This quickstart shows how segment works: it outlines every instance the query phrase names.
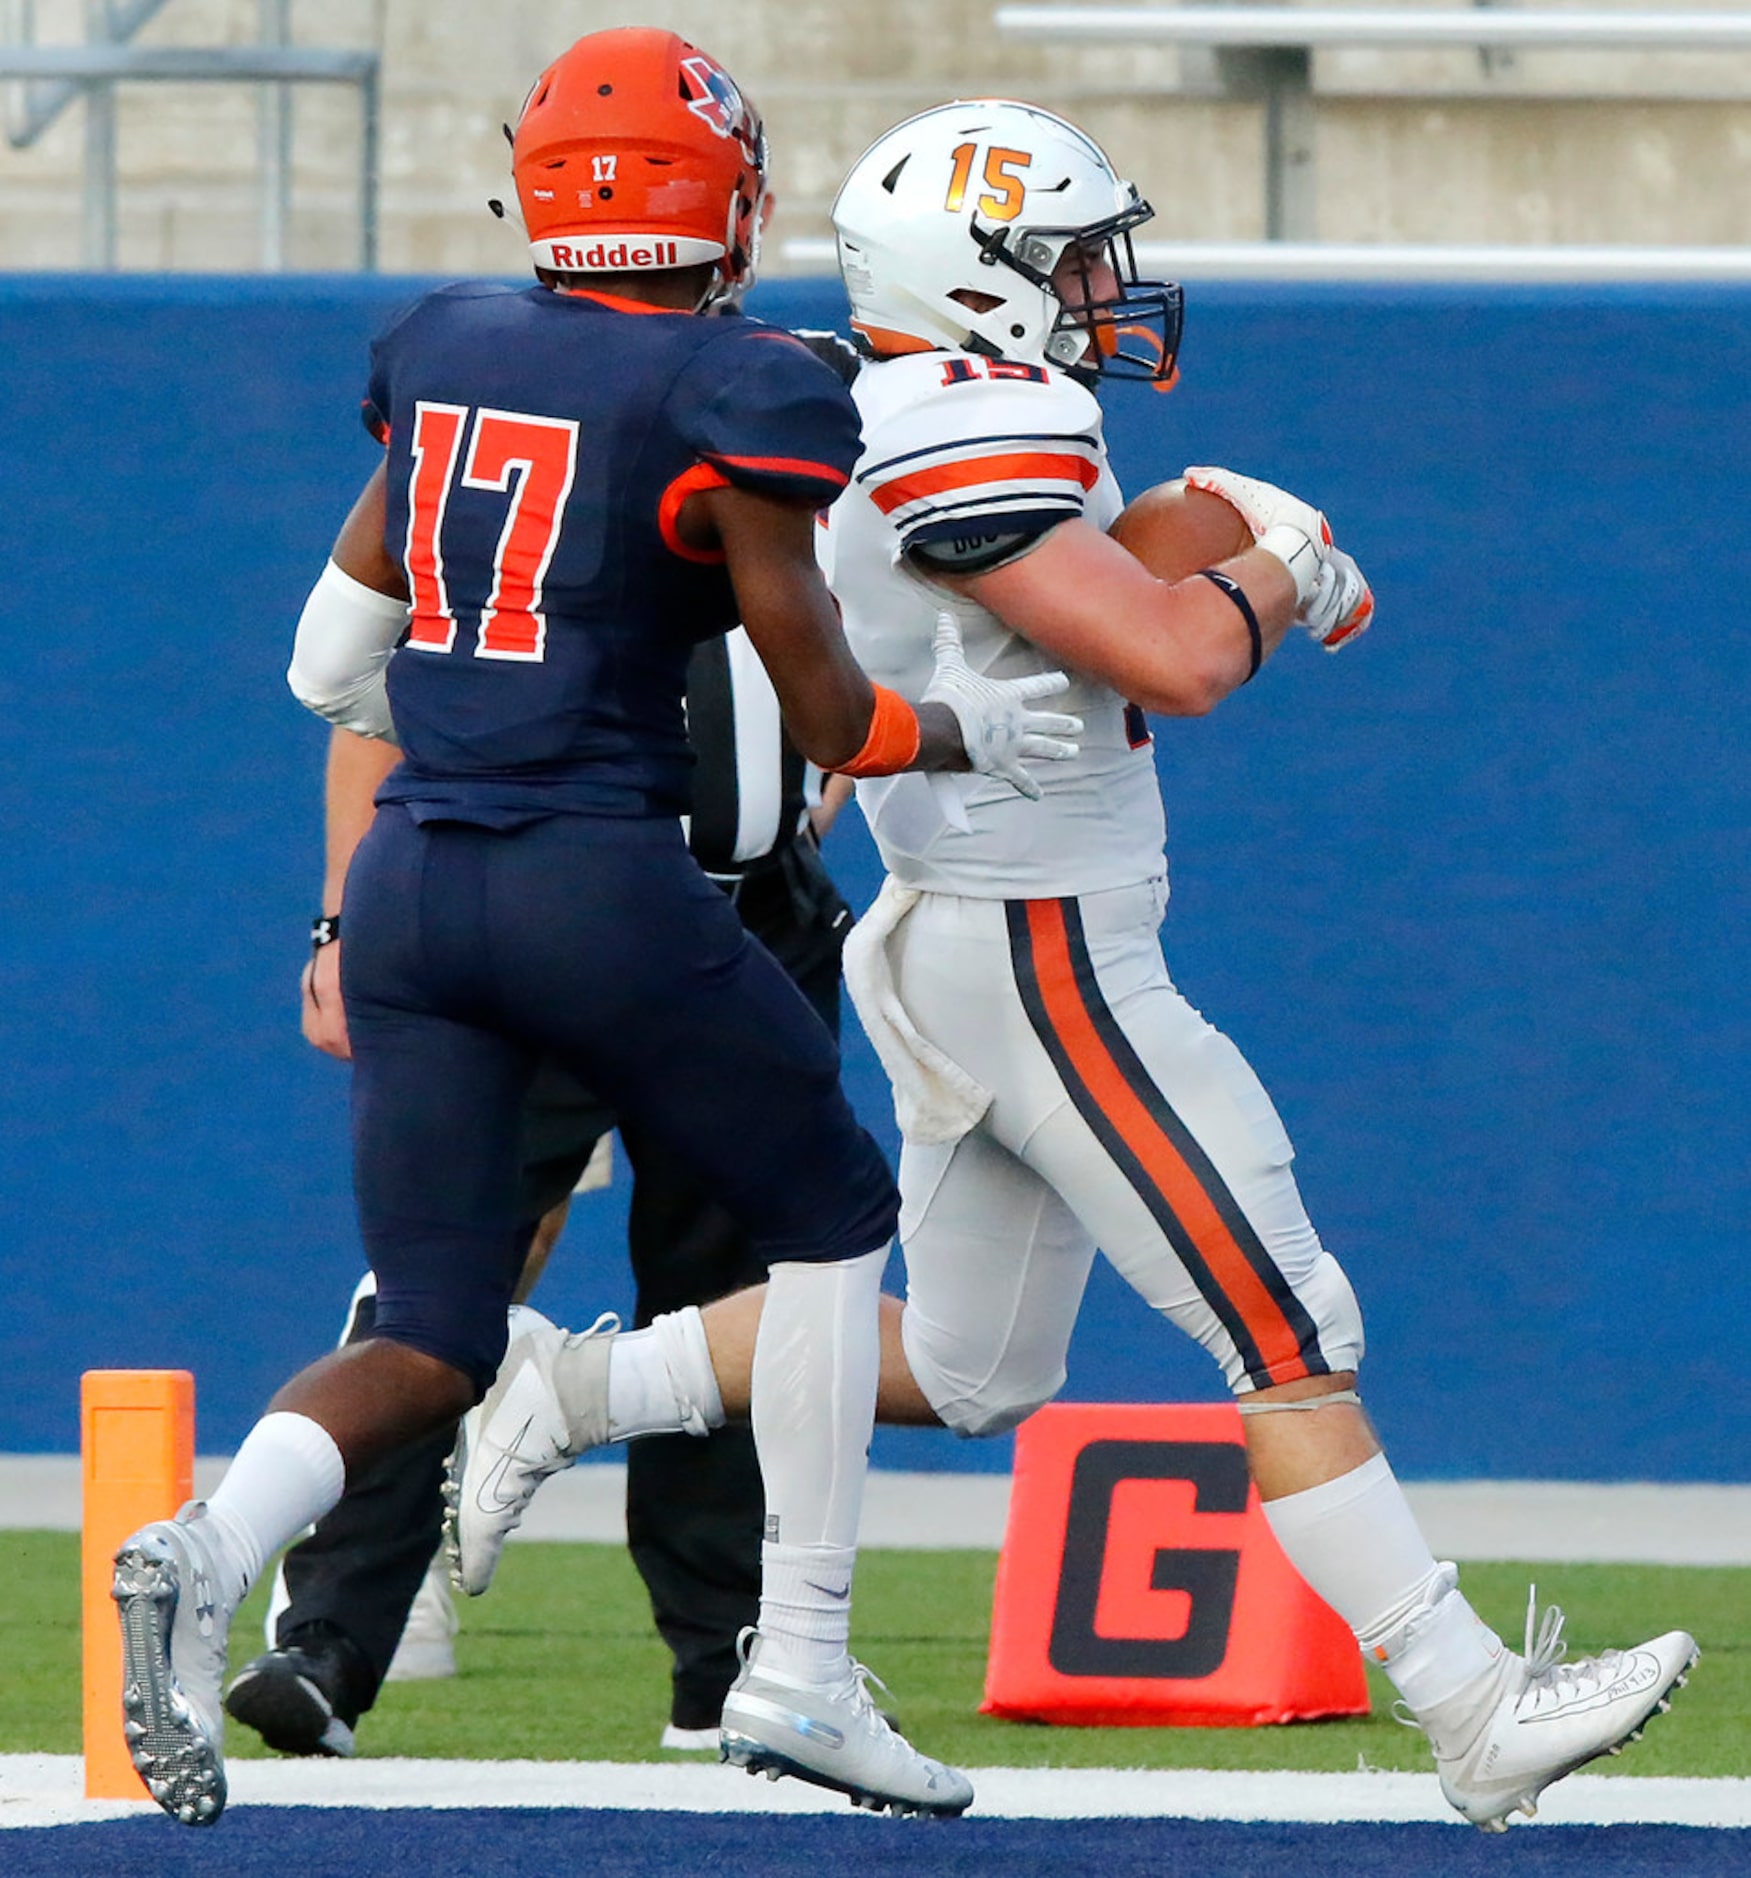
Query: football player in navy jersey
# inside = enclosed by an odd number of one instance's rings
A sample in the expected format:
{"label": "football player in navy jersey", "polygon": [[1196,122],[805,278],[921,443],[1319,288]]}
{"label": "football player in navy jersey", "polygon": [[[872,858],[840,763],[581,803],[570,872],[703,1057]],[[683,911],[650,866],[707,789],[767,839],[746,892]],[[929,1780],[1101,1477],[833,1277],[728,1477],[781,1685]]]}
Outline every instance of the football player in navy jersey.
{"label": "football player in navy jersey", "polygon": [[[725,1753],[751,1769],[794,1773],[877,1808],[955,1815],[973,1798],[965,1776],[914,1751],[878,1714],[848,1653],[850,1584],[878,1369],[878,1286],[898,1207],[890,1169],[845,1102],[831,1035],[686,851],[683,683],[692,647],[742,621],[771,676],[795,744],[810,761],[851,776],[975,768],[1037,795],[1023,759],[1073,756],[1077,720],[1030,707],[1065,688],[1055,673],[1000,684],[974,675],[949,640],[918,705],[871,683],[850,655],[813,554],[814,511],[844,486],[860,447],[856,410],[838,377],[794,340],[750,320],[696,318],[753,276],[766,168],[760,120],[716,61],[671,33],[634,28],[586,36],[536,80],[513,134],[513,172],[539,284],[521,291],[481,283],[436,291],[390,327],[373,349],[368,405],[389,443],[304,610],[290,679],[303,700],[351,730],[394,733],[403,751],[349,872],[343,990],[352,1045],[355,1193],[378,1290],[374,1336],[321,1358],[278,1391],[213,1496],[125,1541],[113,1578],[125,1648],[124,1721],[135,1764],[164,1810],[189,1825],[213,1823],[226,1803],[220,1698],[230,1617],[269,1557],[338,1501],[347,1474],[464,1412],[495,1380],[523,1249],[518,1219],[519,1111],[538,1058],[548,1052],[700,1168],[771,1268],[751,1391],[767,1508],[760,1616],[738,1685],[747,1722]],[[616,1402],[623,1425],[666,1421],[674,1401]]]}

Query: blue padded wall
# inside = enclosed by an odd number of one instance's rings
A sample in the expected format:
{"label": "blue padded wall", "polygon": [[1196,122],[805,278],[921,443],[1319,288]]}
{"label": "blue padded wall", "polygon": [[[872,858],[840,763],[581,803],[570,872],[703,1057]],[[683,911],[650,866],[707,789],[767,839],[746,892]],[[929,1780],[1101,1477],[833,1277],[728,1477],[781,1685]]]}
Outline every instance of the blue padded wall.
{"label": "blue padded wall", "polygon": [[[1305,1197],[1361,1292],[1370,1328],[1369,1401],[1406,1476],[1751,1478],[1751,1422],[1732,1353],[1750,1342],[1746,965],[1748,636],[1738,611],[1751,584],[1751,290],[1213,285],[1193,288],[1182,389],[1109,393],[1109,435],[1128,487],[1213,460],[1267,475],[1321,502],[1377,586],[1378,628],[1336,660],[1297,642],[1209,720],[1157,724],[1175,890],[1165,938],[1176,980],[1254,1059],[1295,1136]],[[354,416],[369,334],[418,284],[404,280],[0,278],[0,563],[5,582],[0,918],[0,1254],[7,1282],[0,1450],[73,1449],[79,1372],[93,1366],[190,1366],[198,1376],[202,1451],[230,1449],[278,1382],[330,1339],[357,1269],[345,1170],[344,1073],[297,1038],[295,982],[319,874],[321,727],[294,706],[281,678],[300,601],[374,453]],[[1216,1376],[1103,1272],[1090,1290],[1068,1392],[1084,1399],[1211,1397]],[[561,1317],[627,1301],[615,1194],[583,1202],[545,1297]],[[883,1432],[877,1461],[923,1467],[1003,1466],[1010,1445]],[[754,310],[776,320],[836,325],[843,306],[827,282],[764,288]],[[854,1036],[847,1074],[861,1110],[892,1141],[881,1078]],[[861,828],[847,827],[832,854],[854,900],[878,878]]]}

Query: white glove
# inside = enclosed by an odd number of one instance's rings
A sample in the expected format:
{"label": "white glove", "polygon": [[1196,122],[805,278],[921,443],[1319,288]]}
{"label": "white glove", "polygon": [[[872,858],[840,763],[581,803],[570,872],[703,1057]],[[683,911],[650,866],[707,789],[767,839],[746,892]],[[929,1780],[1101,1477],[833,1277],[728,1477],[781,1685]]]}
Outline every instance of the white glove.
{"label": "white glove", "polygon": [[1182,475],[1186,485],[1219,497],[1239,513],[1254,536],[1254,543],[1282,559],[1295,581],[1299,606],[1305,607],[1313,597],[1320,570],[1331,543],[1331,533],[1323,513],[1278,487],[1224,468],[1188,467]]}
{"label": "white glove", "polygon": [[922,702],[943,702],[953,711],[972,770],[1003,779],[1030,801],[1040,799],[1041,788],[1022,766],[1022,759],[1061,760],[1078,756],[1083,722],[1079,717],[1029,709],[1030,702],[1067,691],[1070,679],[1062,672],[1048,672],[1010,680],[994,680],[974,672],[965,660],[960,630],[953,613],[939,611],[933,643],[935,670]]}
{"label": "white glove", "polygon": [[1302,608],[1295,619],[1326,652],[1335,652],[1368,628],[1376,605],[1369,585],[1352,557],[1334,547],[1328,550],[1312,597]]}

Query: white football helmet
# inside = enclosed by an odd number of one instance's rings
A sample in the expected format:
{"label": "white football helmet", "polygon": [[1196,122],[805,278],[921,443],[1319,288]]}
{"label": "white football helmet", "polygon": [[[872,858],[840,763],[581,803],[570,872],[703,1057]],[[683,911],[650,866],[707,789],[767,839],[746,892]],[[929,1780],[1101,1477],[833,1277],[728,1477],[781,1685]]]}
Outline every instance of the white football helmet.
{"label": "white football helmet", "polygon": [[[1183,313],[1178,285],[1138,278],[1129,232],[1154,214],[1133,185],[1121,180],[1100,148],[1078,128],[1042,109],[1016,101],[974,100],[931,108],[887,132],[853,165],[832,207],[840,264],[854,325],[879,352],[944,347],[1062,368],[1086,380],[1102,373],[1167,383],[1173,378]],[[1084,259],[1081,306],[1067,307],[1052,279],[1063,256],[1072,249]],[[1087,267],[1105,261],[1117,277],[1117,296],[1092,293]]]}

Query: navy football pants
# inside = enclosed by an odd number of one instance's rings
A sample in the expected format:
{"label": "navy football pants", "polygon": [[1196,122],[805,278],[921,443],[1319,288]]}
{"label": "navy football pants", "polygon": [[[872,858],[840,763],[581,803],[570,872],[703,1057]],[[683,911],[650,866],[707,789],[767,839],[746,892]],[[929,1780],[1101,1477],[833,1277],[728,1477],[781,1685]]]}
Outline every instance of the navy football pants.
{"label": "navy football pants", "polygon": [[690,857],[675,820],[554,815],[505,832],[446,820],[417,825],[406,808],[389,804],[377,815],[348,872],[343,984],[351,1046],[355,1186],[364,1243],[378,1281],[376,1333],[436,1356],[489,1387],[506,1343],[505,1315],[526,1247],[519,1191],[522,1104],[540,1054],[553,1054],[626,1119],[668,1145],[719,1195],[763,1261],[842,1259],[878,1249],[894,1234],[898,1196],[884,1156],[856,1120],[838,1082],[838,1048],[817,1014]]}

